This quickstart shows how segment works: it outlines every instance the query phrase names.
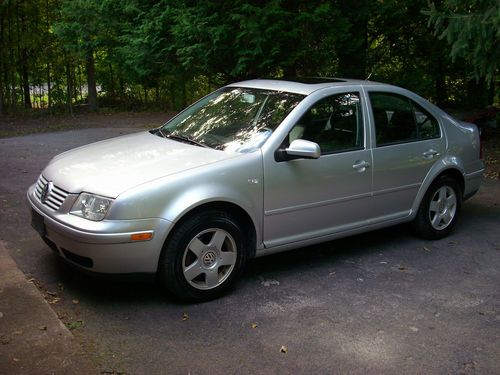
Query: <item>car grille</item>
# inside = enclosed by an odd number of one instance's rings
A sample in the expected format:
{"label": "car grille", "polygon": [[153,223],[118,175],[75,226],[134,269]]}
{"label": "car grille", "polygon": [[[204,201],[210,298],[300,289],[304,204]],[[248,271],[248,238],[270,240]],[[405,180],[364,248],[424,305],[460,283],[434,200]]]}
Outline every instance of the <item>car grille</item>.
{"label": "car grille", "polygon": [[[69,193],[59,188],[51,183],[50,184],[48,180],[42,176],[40,176],[36,184],[35,193],[35,197],[45,206],[52,210],[57,211],[64,202],[67,197]],[[44,194],[45,190],[47,192]]]}

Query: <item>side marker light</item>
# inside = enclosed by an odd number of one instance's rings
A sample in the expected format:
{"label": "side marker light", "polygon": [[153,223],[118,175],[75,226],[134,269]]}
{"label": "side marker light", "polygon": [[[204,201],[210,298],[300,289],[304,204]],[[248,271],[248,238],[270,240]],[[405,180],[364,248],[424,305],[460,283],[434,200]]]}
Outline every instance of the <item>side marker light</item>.
{"label": "side marker light", "polygon": [[137,233],[131,234],[131,237],[130,237],[132,241],[145,241],[149,240],[153,237],[153,233],[149,232],[143,232],[141,233]]}

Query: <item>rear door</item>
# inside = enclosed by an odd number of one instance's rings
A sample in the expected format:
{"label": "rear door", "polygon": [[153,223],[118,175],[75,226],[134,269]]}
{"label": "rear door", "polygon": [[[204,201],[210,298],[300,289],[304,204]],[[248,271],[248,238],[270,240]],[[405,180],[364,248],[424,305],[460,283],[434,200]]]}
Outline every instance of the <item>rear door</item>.
{"label": "rear door", "polygon": [[445,151],[446,143],[438,121],[429,111],[412,99],[404,95],[380,91],[368,91],[369,104],[371,105],[371,119],[374,124],[373,155],[373,198],[372,207],[374,215],[380,220],[389,220],[403,217],[409,215],[412,204],[425,177],[433,165]]}

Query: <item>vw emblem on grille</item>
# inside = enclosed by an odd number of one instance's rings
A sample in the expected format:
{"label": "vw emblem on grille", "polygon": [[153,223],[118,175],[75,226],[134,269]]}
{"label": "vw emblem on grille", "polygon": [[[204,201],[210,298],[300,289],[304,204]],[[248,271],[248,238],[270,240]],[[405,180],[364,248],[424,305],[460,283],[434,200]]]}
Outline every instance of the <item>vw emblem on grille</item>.
{"label": "vw emblem on grille", "polygon": [[41,196],[40,198],[42,203],[45,203],[50,195],[51,192],[53,188],[53,184],[50,180],[42,189]]}

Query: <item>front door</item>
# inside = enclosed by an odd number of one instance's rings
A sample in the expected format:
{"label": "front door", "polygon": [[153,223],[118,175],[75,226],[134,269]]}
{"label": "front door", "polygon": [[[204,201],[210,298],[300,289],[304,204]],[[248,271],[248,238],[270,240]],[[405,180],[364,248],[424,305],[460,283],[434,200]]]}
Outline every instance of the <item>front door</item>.
{"label": "front door", "polygon": [[366,135],[360,94],[356,91],[328,96],[318,101],[307,110],[286,137],[281,147],[286,148],[294,139],[304,139],[318,143],[321,149],[321,156],[317,159],[299,159],[287,161],[266,162],[264,166],[264,242],[267,248],[324,236],[361,226],[362,222],[366,220],[370,202],[372,181],[372,165],[371,152],[366,146]]}

